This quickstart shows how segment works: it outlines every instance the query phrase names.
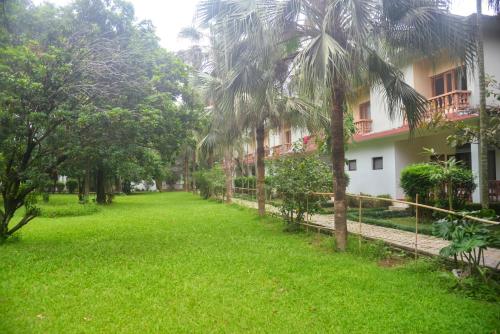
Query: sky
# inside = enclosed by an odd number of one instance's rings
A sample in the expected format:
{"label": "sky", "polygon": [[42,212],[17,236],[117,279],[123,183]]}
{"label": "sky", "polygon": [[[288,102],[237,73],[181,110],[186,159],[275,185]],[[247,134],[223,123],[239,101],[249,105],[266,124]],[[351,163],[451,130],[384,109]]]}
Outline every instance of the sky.
{"label": "sky", "polygon": [[[189,46],[189,42],[178,38],[177,35],[182,28],[192,25],[195,11],[196,5],[200,0],[127,0],[134,5],[136,16],[139,20],[147,19],[152,21],[155,26],[163,47],[172,51],[176,51],[184,49]],[[475,4],[476,0],[454,0],[451,10],[457,14],[464,15],[468,15],[475,12]],[[59,5],[65,5],[71,2],[71,0],[34,0],[35,5],[46,1]],[[485,9],[487,0],[483,0]]]}

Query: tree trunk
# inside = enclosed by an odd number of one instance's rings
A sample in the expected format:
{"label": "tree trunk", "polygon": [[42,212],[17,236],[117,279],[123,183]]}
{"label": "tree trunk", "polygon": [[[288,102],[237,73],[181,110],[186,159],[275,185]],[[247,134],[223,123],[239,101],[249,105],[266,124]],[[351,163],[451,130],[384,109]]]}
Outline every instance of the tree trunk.
{"label": "tree trunk", "polygon": [[213,166],[214,158],[214,154],[212,149],[210,149],[208,153],[207,163],[208,169],[211,169]]}
{"label": "tree trunk", "polygon": [[259,216],[265,216],[265,172],[264,155],[265,157],[264,141],[265,133],[264,124],[260,124],[256,129],[257,155],[256,153],[257,169],[257,194],[258,210]]}
{"label": "tree trunk", "polygon": [[489,207],[488,180],[488,144],[486,138],[486,129],[488,125],[488,115],[486,111],[486,88],[485,79],[484,56],[483,36],[482,11],[481,0],[476,0],[477,14],[476,18],[478,31],[477,46],[478,67],[479,77],[480,102],[479,119],[480,124],[479,143],[479,186],[481,206],[486,209]]}
{"label": "tree trunk", "polygon": [[158,192],[162,192],[163,191],[163,187],[162,186],[163,182],[160,178],[156,178],[158,179],[155,179],[155,184],[158,191]]}
{"label": "tree trunk", "polygon": [[191,169],[193,177],[191,179],[191,188],[194,195],[196,188],[196,187],[194,175],[196,171],[196,152],[194,149],[192,157],[192,165]]}
{"label": "tree trunk", "polygon": [[123,192],[122,185],[122,180],[120,176],[116,176],[115,181],[115,186],[116,192],[121,194]]}
{"label": "tree trunk", "polygon": [[96,172],[96,202],[99,204],[106,204],[106,196],[105,179],[105,175],[104,171],[102,167],[98,167],[97,171]]}
{"label": "tree trunk", "polygon": [[185,154],[184,161],[184,189],[187,193],[189,190],[189,159],[187,154]]}
{"label": "tree trunk", "polygon": [[232,153],[230,149],[226,149],[223,163],[225,176],[226,197],[226,201],[227,203],[231,203],[232,202],[233,192],[233,162]]}
{"label": "tree trunk", "polygon": [[345,98],[345,92],[341,89],[334,89],[333,104],[331,112],[331,132],[332,158],[334,182],[334,208],[335,212],[334,217],[336,244],[337,251],[346,251],[348,233],[347,229],[346,208],[346,182],[344,166],[345,162],[344,139],[344,129],[343,110]]}
{"label": "tree trunk", "polygon": [[87,166],[85,173],[84,180],[83,198],[83,202],[87,203],[89,201],[90,187],[90,166]]}

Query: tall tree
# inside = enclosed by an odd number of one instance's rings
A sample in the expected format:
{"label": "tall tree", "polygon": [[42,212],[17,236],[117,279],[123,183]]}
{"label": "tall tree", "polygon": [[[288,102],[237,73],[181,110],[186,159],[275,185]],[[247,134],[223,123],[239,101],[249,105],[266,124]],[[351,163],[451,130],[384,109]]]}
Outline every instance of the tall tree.
{"label": "tall tree", "polygon": [[446,2],[434,0],[414,1],[410,0],[392,1],[349,0],[345,1],[306,1],[293,1],[292,12],[297,19],[296,34],[306,44],[296,58],[301,89],[311,97],[317,99],[319,92],[325,99],[325,108],[330,110],[332,147],[332,159],[334,175],[336,245],[339,250],[345,250],[347,242],[346,207],[345,194],[346,189],[344,139],[344,116],[347,109],[349,92],[360,85],[379,86],[387,101],[390,118],[405,117],[411,130],[417,126],[426,110],[427,100],[407,84],[400,70],[389,61],[391,54],[401,58],[416,54],[430,56],[443,52],[436,45],[447,48],[454,59],[471,62],[473,54],[466,21],[447,12]]}
{"label": "tall tree", "polygon": [[[478,34],[476,41],[477,41],[477,57],[479,88],[480,103],[479,108],[479,155],[480,159],[479,170],[479,179],[480,201],[483,208],[487,209],[489,205],[488,166],[488,149],[487,130],[489,121],[488,120],[488,114],[486,108],[486,84],[484,60],[483,24],[482,19],[483,14],[482,9],[482,0],[476,0],[476,23]],[[500,0],[489,0],[488,3],[490,7],[498,13],[500,10]]]}
{"label": "tall tree", "polygon": [[[275,44],[283,30],[284,26],[272,21],[266,10],[271,2],[260,1],[229,1],[207,0],[201,2],[198,7],[198,17],[201,23],[210,27],[215,37],[211,40],[219,43],[215,46],[221,49],[222,57],[223,72],[221,102],[219,107],[223,108],[242,124],[241,130],[247,129],[255,134],[257,148],[256,152],[257,182],[257,198],[259,215],[263,216],[265,212],[265,135],[266,127],[271,128],[281,124],[285,112],[293,110],[302,110],[304,106],[299,99],[285,96],[284,91],[290,59],[287,53],[287,44]],[[281,19],[279,14],[271,17]],[[284,13],[283,9],[280,14]]]}

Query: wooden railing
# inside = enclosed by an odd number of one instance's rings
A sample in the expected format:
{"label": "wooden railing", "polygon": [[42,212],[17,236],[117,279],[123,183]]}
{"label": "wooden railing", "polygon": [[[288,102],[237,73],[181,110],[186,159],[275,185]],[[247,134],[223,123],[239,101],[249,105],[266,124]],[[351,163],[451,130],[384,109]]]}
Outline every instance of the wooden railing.
{"label": "wooden railing", "polygon": [[445,115],[450,114],[454,114],[467,109],[470,105],[469,104],[469,98],[471,91],[457,90],[448,93],[433,97],[429,99],[429,113],[440,113]]}
{"label": "wooden railing", "polygon": [[493,181],[489,181],[488,194],[489,192],[489,201],[492,202],[500,202],[500,180],[491,180]]}
{"label": "wooden railing", "polygon": [[279,145],[272,147],[272,153],[269,155],[274,156],[278,156],[289,153],[290,150],[292,145],[290,143]]}
{"label": "wooden railing", "polygon": [[[470,96],[471,92],[463,90],[456,90],[451,92],[437,96],[429,98],[427,111],[423,118],[423,121],[433,119],[437,115],[441,115],[447,117],[454,114],[460,114],[460,113],[468,110],[470,106]],[[406,118],[403,118],[403,125],[408,125]]]}
{"label": "wooden railing", "polygon": [[370,119],[361,119],[359,120],[354,122],[356,129],[356,134],[366,134],[372,132],[372,120]]}

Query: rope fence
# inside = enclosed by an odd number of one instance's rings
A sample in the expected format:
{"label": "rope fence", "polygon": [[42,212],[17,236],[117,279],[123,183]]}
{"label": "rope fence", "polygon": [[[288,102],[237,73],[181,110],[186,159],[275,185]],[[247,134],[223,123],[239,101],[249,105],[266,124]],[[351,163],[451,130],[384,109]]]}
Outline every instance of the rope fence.
{"label": "rope fence", "polygon": [[[472,216],[462,212],[454,211],[436,207],[420,203],[418,194],[414,202],[367,195],[363,194],[351,194],[347,193],[345,197],[357,199],[358,203],[357,207],[358,215],[357,219],[358,227],[357,231],[359,248],[361,248],[363,238],[374,239],[363,234],[363,224],[375,225],[368,222],[363,223],[364,219],[363,214],[364,204],[370,201],[388,202],[388,206],[397,203],[405,206],[414,208],[414,236],[413,246],[414,259],[418,259],[419,249],[419,236],[420,220],[423,209],[465,219],[483,224],[496,225],[500,224],[499,222]],[[319,196],[324,197],[325,201],[329,201],[334,202],[334,193],[328,192],[311,192],[306,194],[307,211],[305,217],[305,221],[301,223],[308,231],[309,228],[316,229],[318,233],[323,230],[327,230],[330,234],[335,228],[326,226],[313,222],[310,214],[308,214],[309,210],[309,203],[310,197]],[[235,188],[235,193],[242,192],[249,193],[256,197],[257,193],[257,189],[253,188]],[[383,240],[410,250],[411,246],[406,247],[401,245],[401,240],[385,236]],[[274,196],[268,191],[266,191],[266,200],[269,200]],[[395,227],[383,226],[395,230],[399,230]],[[275,197],[274,199],[280,199]]]}

